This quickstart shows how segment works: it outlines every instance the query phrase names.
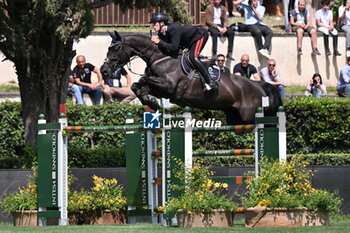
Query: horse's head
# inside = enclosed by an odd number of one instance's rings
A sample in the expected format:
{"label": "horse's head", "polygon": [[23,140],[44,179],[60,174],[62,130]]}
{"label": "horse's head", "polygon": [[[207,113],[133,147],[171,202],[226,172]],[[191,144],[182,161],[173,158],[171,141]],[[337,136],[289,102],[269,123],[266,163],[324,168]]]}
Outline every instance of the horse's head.
{"label": "horse's head", "polygon": [[113,71],[125,65],[130,59],[130,51],[127,50],[125,46],[125,39],[123,38],[115,31],[114,33],[108,32],[112,39],[111,45],[109,46],[107,56],[107,62],[112,69]]}

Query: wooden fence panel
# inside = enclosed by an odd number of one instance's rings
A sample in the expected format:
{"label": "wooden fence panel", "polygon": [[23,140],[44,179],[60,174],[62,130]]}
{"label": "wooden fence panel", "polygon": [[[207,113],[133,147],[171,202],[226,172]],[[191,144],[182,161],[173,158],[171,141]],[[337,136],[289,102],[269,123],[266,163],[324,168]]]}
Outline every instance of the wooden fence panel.
{"label": "wooden fence panel", "polygon": [[[118,5],[112,3],[104,7],[98,9],[94,9],[95,21],[95,26],[145,26],[149,25],[149,20],[154,12],[157,10],[153,8],[145,9],[128,9],[123,12]],[[189,9],[189,13],[192,18],[192,24],[200,24],[200,0],[185,0],[188,4]]]}

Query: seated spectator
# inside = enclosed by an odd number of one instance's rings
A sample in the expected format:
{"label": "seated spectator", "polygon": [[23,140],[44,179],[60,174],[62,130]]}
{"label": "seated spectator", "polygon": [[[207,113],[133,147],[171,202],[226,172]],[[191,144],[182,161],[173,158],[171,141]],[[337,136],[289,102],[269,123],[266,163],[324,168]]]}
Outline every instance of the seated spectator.
{"label": "seated spectator", "polygon": [[307,87],[305,92],[305,96],[309,96],[313,95],[316,98],[325,97],[327,94],[326,87],[322,80],[321,75],[317,73],[315,73],[310,81],[310,82]]}
{"label": "seated spectator", "polygon": [[243,54],[241,58],[241,62],[235,65],[233,70],[233,74],[243,76],[249,79],[251,78],[251,75],[254,75],[253,76],[256,81],[260,81],[261,79],[259,74],[255,66],[249,64],[249,57],[247,54]]}
{"label": "seated spectator", "polygon": [[[103,93],[106,101],[111,102],[109,103],[114,103],[114,101],[113,97],[117,98],[120,102],[121,103],[127,103],[131,101],[136,98],[136,95],[132,92],[130,88],[131,86],[131,80],[130,76],[124,68],[119,68],[113,73],[113,77],[110,79],[103,77],[104,81],[104,88]],[[122,87],[121,80],[120,82],[121,78],[122,75],[126,77],[127,81],[127,87]]]}
{"label": "seated spectator", "polygon": [[234,31],[229,27],[228,22],[227,11],[225,7],[221,5],[220,4],[221,0],[214,0],[212,5],[211,3],[206,9],[206,23],[208,27],[209,25],[209,31],[211,34],[213,43],[212,46],[212,56],[216,58],[217,50],[217,41],[219,34],[226,36],[228,39],[228,45],[227,56],[226,54],[227,59],[234,60],[232,56],[233,46],[234,35]]}
{"label": "seated spectator", "polygon": [[[239,8],[244,10],[245,22],[247,30],[251,33],[258,47],[260,54],[269,59],[270,57],[269,49],[271,44],[271,41],[273,34],[272,30],[268,26],[262,22],[265,12],[265,7],[259,5],[257,0],[249,0],[248,5],[242,4],[243,0],[235,0],[234,3]],[[264,45],[262,42],[262,36],[264,36]]]}
{"label": "seated spectator", "polygon": [[77,104],[83,104],[83,102],[82,95],[78,86],[79,85],[74,84],[74,79],[72,73],[69,76],[68,88],[67,91],[69,94],[72,93],[74,94],[76,101]]}
{"label": "seated spectator", "polygon": [[333,14],[331,10],[329,10],[330,0],[321,0],[321,2],[322,8],[317,11],[316,12],[315,19],[316,17],[316,23],[318,27],[318,30],[322,32],[323,33],[324,41],[325,52],[327,56],[331,55],[331,53],[329,47],[329,34],[331,34],[333,38],[333,42],[334,56],[340,56],[341,54],[339,53],[337,48],[338,44],[338,31],[334,28],[333,21]]}
{"label": "seated spectator", "polygon": [[[233,1],[231,0],[227,0],[228,10],[228,15],[229,13],[228,17],[234,17],[233,12]],[[222,6],[225,6],[225,2],[227,2],[225,0],[221,0],[220,3]]]}
{"label": "seated spectator", "polygon": [[280,73],[278,69],[276,67],[276,62],[274,59],[270,59],[268,62],[268,66],[261,69],[260,75],[263,80],[277,87],[280,93],[281,98],[284,98],[285,96],[285,91],[284,87],[288,86],[285,83],[281,82]]}
{"label": "seated spectator", "polygon": [[340,72],[340,76],[337,85],[337,89],[338,95],[342,97],[347,96],[345,97],[350,97],[350,57],[348,57],[347,60],[347,64],[342,68]]}
{"label": "seated spectator", "polygon": [[305,0],[299,0],[298,5],[298,7],[291,11],[290,22],[292,26],[292,31],[297,33],[297,51],[298,55],[302,55],[302,43],[303,35],[305,31],[308,32],[309,36],[311,37],[312,53],[315,55],[321,55],[317,47],[317,34],[316,29],[312,26],[311,25],[311,21],[310,16],[308,11],[305,7],[306,5]]}
{"label": "seated spectator", "polygon": [[[78,57],[77,55],[76,61],[77,65],[74,67],[73,72],[73,77],[75,82],[79,87],[80,90],[82,94],[87,92],[90,96],[93,95],[94,99],[94,104],[98,104],[100,103],[101,95],[101,85],[103,88],[102,76],[99,69],[93,65],[89,63],[86,63],[86,59],[83,55],[79,55]],[[95,84],[91,84],[91,72],[93,72],[97,74],[99,83]]]}
{"label": "seated spectator", "polygon": [[341,28],[346,34],[346,57],[350,57],[350,0],[344,0],[344,4],[339,7],[338,9],[338,13],[339,19],[341,23]]}
{"label": "seated spectator", "polygon": [[218,56],[217,54],[217,65],[219,66],[220,70],[220,72],[225,73],[230,73],[230,72],[229,68],[228,68],[224,66],[225,62],[225,56],[223,54],[219,54]]}

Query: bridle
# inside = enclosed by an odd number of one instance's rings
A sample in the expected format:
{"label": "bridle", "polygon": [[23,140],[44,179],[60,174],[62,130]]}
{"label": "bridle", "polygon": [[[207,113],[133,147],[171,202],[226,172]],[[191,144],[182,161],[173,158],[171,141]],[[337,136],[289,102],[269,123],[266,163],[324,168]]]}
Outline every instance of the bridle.
{"label": "bridle", "polygon": [[[127,58],[128,62],[126,62],[117,66],[117,68],[121,67],[127,64],[128,70],[133,74],[142,76],[144,74],[139,74],[132,71],[131,65],[131,61],[135,60],[137,57],[144,58],[144,57],[150,59],[153,55],[157,47],[154,43],[150,43],[147,47],[144,48],[139,52],[135,50],[133,51],[136,55],[132,56],[128,55],[132,53],[126,50],[131,49],[131,48],[126,47],[126,39],[123,35],[121,41],[113,42],[112,40],[112,44],[108,47],[120,46],[118,49],[118,57],[121,57],[125,56]],[[152,62],[147,64],[147,67],[150,67],[155,61]],[[117,61],[117,63],[119,59],[108,59],[111,61]]]}

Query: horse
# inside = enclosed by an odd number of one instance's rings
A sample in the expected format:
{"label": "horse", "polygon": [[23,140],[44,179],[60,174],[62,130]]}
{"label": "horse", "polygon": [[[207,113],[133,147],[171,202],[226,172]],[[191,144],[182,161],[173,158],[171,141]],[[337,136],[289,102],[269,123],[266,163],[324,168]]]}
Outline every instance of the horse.
{"label": "horse", "polygon": [[[227,124],[233,124],[254,123],[255,115],[258,107],[262,105],[262,96],[269,96],[269,106],[264,108],[265,115],[270,116],[276,115],[278,108],[282,103],[279,92],[276,87],[263,81],[254,81],[244,77],[230,74],[223,73],[222,72],[217,91],[203,92],[203,84],[200,78],[190,78],[184,72],[181,66],[180,55],[174,57],[165,54],[151,41],[149,37],[141,35],[130,35],[121,37],[115,30],[114,34],[109,32],[112,38],[112,42],[108,49],[106,62],[102,65],[101,71],[103,75],[111,76],[112,72],[128,63],[132,57],[137,56],[144,60],[147,65],[146,72],[138,81],[133,83],[132,90],[140,100],[143,105],[147,105],[154,110],[158,110],[160,107],[156,98],[169,98],[171,102],[184,107],[186,106],[203,109],[223,110],[226,114]],[[215,62],[212,59],[206,62]]]}

